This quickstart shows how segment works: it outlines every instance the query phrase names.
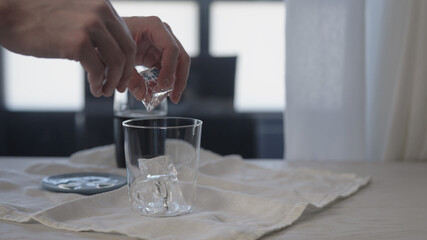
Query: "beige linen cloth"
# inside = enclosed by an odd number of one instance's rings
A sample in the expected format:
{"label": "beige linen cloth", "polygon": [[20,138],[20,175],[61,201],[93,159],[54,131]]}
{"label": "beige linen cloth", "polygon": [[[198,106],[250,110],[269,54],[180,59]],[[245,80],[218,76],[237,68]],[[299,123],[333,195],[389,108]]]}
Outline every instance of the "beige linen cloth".
{"label": "beige linen cloth", "polygon": [[266,169],[244,161],[238,156],[221,156],[205,150],[201,151],[200,173],[198,178],[197,199],[192,213],[183,216],[164,218],[145,217],[131,211],[128,199],[127,186],[108,192],[90,196],[67,193],[54,193],[42,189],[39,184],[43,177],[63,173],[88,171],[105,172],[126,175],[125,169],[115,169],[114,146],[104,146],[78,152],[70,157],[69,162],[35,162],[20,171],[0,169],[0,219],[18,222],[37,222],[53,228],[75,231],[89,231],[119,233],[132,237],[144,239],[257,239],[271,232],[291,226],[306,210],[322,208],[341,198],[348,197],[370,181],[370,177],[361,177],[351,174],[340,174],[310,169],[300,169],[286,168],[279,170]]}

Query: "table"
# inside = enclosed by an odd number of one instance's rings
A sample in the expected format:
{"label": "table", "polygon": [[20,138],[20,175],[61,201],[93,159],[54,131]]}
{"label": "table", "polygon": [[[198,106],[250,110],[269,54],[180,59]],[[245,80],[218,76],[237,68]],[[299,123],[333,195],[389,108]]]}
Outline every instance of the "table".
{"label": "table", "polygon": [[[427,163],[405,163],[351,162],[286,162],[275,160],[256,159],[248,161],[261,166],[277,169],[288,167],[305,167],[328,170],[338,172],[351,172],[363,176],[372,176],[371,183],[353,196],[338,202],[327,208],[315,213],[306,214],[292,226],[263,238],[268,240],[277,239],[356,239],[360,240],[367,239],[403,239],[407,240],[418,239],[426,239],[427,233],[427,177]],[[91,232],[77,232],[63,231],[49,228],[37,223],[23,224],[0,220],[0,239],[109,239],[132,239],[122,235]],[[53,161],[65,161],[67,158],[32,158],[0,157],[0,167],[19,169],[34,160]]]}

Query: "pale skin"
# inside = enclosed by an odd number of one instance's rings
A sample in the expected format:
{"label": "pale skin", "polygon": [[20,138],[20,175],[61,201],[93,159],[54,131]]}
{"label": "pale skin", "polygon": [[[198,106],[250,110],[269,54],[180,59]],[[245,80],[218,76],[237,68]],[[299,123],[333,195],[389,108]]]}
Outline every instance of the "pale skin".
{"label": "pale skin", "polygon": [[133,95],[140,101],[145,97],[146,91],[144,82],[135,69],[135,65],[154,66],[160,69],[159,86],[164,89],[173,88],[169,98],[173,103],[178,103],[185,88],[190,68],[190,57],[167,24],[157,17],[140,17],[120,18],[108,0],[0,0],[0,45],[14,52],[37,57],[52,58],[61,58],[79,61],[87,73],[91,92],[96,97],[104,96],[108,97],[112,95],[115,89],[122,92],[128,88]]}

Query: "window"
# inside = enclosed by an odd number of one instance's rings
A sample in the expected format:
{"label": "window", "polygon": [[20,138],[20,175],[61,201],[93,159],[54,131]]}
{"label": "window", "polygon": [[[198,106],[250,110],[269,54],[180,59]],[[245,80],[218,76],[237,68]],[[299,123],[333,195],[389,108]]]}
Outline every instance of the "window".
{"label": "window", "polygon": [[4,50],[2,55],[3,59],[4,100],[6,109],[13,111],[78,111],[84,108],[84,73],[79,63],[67,60],[51,59],[43,59],[20,55]]}
{"label": "window", "polygon": [[249,112],[282,111],[284,108],[284,95],[285,91],[284,80],[284,61],[285,21],[284,17],[285,13],[285,7],[283,1],[268,2],[264,1],[260,2],[239,1],[234,2],[214,1],[211,6],[211,17],[210,21],[211,25],[210,38],[210,53],[214,56],[237,56],[235,96],[234,104],[235,108],[238,112]]}

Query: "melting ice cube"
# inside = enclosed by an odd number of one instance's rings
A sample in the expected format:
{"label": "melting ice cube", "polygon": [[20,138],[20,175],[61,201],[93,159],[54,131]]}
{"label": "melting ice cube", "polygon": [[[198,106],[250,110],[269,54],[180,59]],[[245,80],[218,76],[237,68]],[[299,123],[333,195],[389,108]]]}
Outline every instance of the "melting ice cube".
{"label": "melting ice cube", "polygon": [[148,112],[149,112],[156,108],[169,94],[172,90],[173,89],[161,89],[158,84],[157,79],[159,75],[159,71],[157,68],[153,67],[154,68],[151,68],[141,72],[140,75],[144,78],[146,86],[146,95],[144,99],[142,101]]}
{"label": "melting ice cube", "polygon": [[176,176],[177,172],[173,164],[171,156],[167,155],[163,156],[160,156],[149,159],[140,158],[138,161],[139,170],[141,171],[142,175],[147,177],[148,178],[155,178],[158,176],[172,175]]}
{"label": "melting ice cube", "polygon": [[173,164],[170,156],[160,156],[150,159],[138,159],[139,166],[142,176],[136,179],[134,184],[131,187],[132,200],[133,207],[146,214],[151,215],[167,216],[170,215],[179,215],[187,212],[192,208],[185,202],[177,176],[177,172]]}

